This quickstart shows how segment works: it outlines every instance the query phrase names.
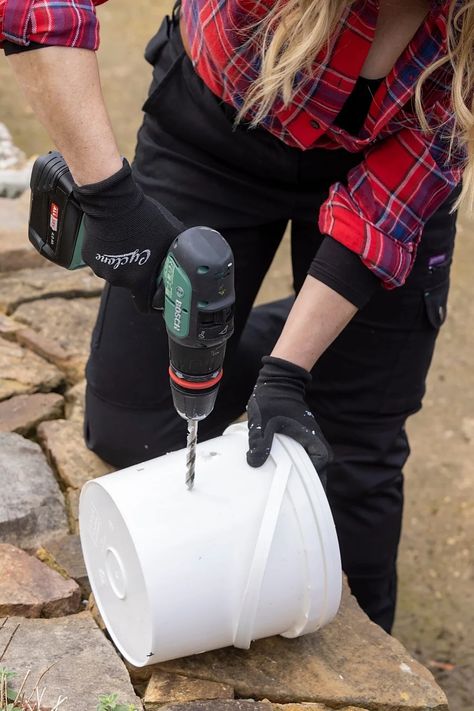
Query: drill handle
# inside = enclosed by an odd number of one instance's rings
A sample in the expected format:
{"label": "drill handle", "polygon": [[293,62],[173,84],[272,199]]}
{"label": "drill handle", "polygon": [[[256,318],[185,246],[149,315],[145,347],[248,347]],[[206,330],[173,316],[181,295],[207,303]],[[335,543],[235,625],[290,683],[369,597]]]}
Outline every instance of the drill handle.
{"label": "drill handle", "polygon": [[160,270],[160,274],[157,280],[157,289],[153,297],[152,302],[152,307],[154,310],[163,311],[165,304],[165,291],[164,284],[162,276],[162,267]]}

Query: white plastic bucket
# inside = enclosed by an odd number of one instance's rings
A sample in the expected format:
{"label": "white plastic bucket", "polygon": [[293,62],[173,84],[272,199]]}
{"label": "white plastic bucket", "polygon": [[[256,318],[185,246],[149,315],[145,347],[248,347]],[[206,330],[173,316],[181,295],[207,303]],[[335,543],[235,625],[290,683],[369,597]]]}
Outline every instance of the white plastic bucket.
{"label": "white plastic bucket", "polygon": [[257,470],[246,464],[247,435],[246,423],[231,426],[221,437],[197,445],[195,489],[188,491],[185,485],[185,450],[178,451],[88,482],[83,488],[80,500],[80,526],[83,551],[92,590],[109,633],[125,658],[137,667],[232,645],[247,650],[252,640],[278,634],[291,638],[315,631],[334,618],[340,603],[342,574],[338,544],[332,516],[322,486],[304,449],[291,438],[276,435],[268,462]]}

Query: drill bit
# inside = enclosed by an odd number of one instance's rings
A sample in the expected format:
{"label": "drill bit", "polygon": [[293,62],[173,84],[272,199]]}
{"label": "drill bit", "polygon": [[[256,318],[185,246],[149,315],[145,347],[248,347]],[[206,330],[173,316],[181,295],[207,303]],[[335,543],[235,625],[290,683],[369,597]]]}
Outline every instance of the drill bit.
{"label": "drill bit", "polygon": [[186,460],[187,471],[186,472],[186,485],[189,491],[194,487],[195,470],[196,450],[197,438],[198,420],[188,419],[187,453]]}

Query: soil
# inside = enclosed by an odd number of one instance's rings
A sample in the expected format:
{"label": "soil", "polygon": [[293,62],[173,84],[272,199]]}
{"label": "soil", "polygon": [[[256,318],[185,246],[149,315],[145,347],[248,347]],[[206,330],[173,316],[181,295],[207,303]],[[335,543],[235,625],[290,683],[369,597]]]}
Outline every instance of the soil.
{"label": "soil", "polygon": [[[406,505],[403,536],[399,559],[399,603],[394,633],[417,658],[430,668],[448,695],[451,711],[474,711],[474,579],[473,557],[474,551],[474,371],[470,360],[474,351],[474,283],[471,266],[474,261],[474,219],[464,216],[459,230],[449,308],[450,315],[442,330],[430,375],[423,411],[411,420],[408,426],[413,453],[406,470]],[[146,95],[152,68],[143,60],[143,48],[169,5],[158,0],[134,0],[132,13],[128,0],[114,0],[98,9],[102,27],[102,46],[99,55],[105,96],[122,152],[130,158],[133,154],[136,133],[141,120],[140,109]],[[0,57],[0,83],[2,87],[0,118],[12,131],[15,141],[28,155],[50,150],[51,144],[16,87],[6,60]],[[286,295],[291,289],[289,246],[285,239],[258,298],[262,301]]]}

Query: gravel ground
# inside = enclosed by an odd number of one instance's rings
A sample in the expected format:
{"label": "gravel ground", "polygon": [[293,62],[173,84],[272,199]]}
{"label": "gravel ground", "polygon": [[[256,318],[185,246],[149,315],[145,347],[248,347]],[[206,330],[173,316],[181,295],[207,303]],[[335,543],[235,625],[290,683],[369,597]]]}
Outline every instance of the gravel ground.
{"label": "gravel ground", "polygon": [[[470,358],[474,350],[474,286],[471,266],[474,260],[474,221],[466,218],[461,221],[455,258],[449,317],[442,331],[431,372],[423,411],[409,423],[413,453],[406,472],[407,476],[405,521],[399,563],[400,593],[395,635],[433,672],[448,695],[452,711],[474,711],[474,644],[471,637],[474,624],[473,550],[474,530],[474,376]],[[146,94],[151,69],[142,58],[144,45],[169,4],[152,0],[135,0],[132,13],[127,0],[114,0],[98,10],[104,32],[100,58],[105,95],[122,151],[129,157],[133,154],[136,131],[140,122],[140,107]],[[2,104],[0,118],[12,131],[15,141],[28,155],[50,149],[50,143],[12,82],[6,60],[0,58],[0,82],[2,86]],[[260,300],[276,298],[289,292],[290,284],[288,243],[284,242],[261,293]]]}

